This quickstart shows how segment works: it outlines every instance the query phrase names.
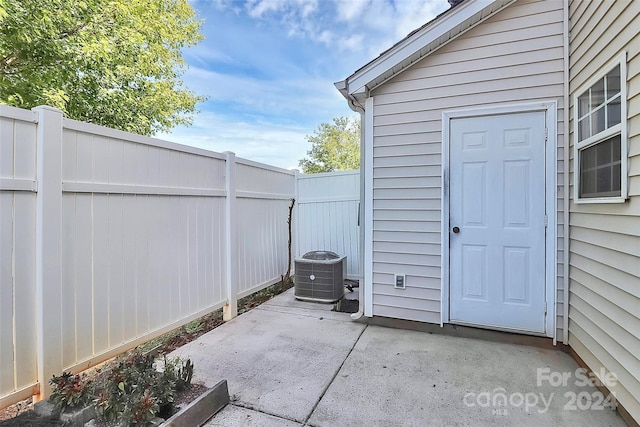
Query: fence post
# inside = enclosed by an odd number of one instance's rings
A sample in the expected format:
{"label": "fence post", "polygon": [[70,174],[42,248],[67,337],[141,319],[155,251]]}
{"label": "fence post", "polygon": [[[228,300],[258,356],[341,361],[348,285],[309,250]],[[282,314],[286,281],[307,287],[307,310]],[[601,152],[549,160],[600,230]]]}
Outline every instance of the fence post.
{"label": "fence post", "polygon": [[38,113],[37,141],[37,190],[36,213],[36,278],[37,354],[38,378],[40,385],[40,393],[35,400],[46,399],[50,393],[49,378],[62,372],[62,355],[61,294],[61,272],[62,256],[61,252],[62,162],[63,113],[59,110],[46,106],[40,106],[32,109]]}
{"label": "fence post", "polygon": [[235,216],[237,215],[236,206],[236,185],[235,181],[236,165],[235,154],[232,152],[224,152],[226,159],[225,187],[226,193],[225,222],[225,244],[226,266],[226,284],[227,302],[224,307],[223,312],[223,320],[227,321],[237,316],[237,277],[238,269],[237,246],[237,222]]}
{"label": "fence post", "polygon": [[299,254],[300,225],[298,220],[299,216],[298,212],[300,211],[300,198],[299,185],[300,173],[298,169],[294,169],[294,197],[297,205],[293,212],[293,216],[292,220],[294,223],[293,231],[294,235],[293,242],[294,242],[293,249],[293,254],[291,262],[293,263],[293,268],[295,271],[295,264],[294,260],[303,254]]}

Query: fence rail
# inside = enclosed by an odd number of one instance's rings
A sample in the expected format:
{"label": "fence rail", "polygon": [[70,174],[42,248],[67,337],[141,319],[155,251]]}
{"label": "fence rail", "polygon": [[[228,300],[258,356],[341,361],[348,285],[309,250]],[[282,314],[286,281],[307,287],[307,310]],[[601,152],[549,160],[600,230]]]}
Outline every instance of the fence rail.
{"label": "fence rail", "polygon": [[288,209],[291,198],[298,197],[298,207],[294,211],[295,257],[309,250],[330,249],[349,257],[349,274],[357,276],[357,173],[308,176],[239,158],[232,153],[217,153],[63,118],[61,111],[41,106],[30,112],[0,105],[0,408],[33,395],[47,396],[50,376],[65,371],[80,371],[222,307],[227,320],[237,314],[236,300],[279,281],[287,269]]}

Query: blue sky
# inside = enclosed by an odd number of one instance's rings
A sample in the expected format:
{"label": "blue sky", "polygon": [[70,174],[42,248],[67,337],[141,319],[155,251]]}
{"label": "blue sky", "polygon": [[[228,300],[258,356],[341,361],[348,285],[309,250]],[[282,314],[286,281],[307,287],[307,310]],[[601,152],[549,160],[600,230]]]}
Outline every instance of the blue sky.
{"label": "blue sky", "polygon": [[183,55],[189,67],[183,79],[186,85],[198,94],[207,96],[208,100],[200,105],[192,127],[176,127],[172,132],[157,137],[220,152],[232,151],[241,157],[289,169],[298,167],[298,162],[311,147],[304,137],[311,134],[321,122],[331,122],[334,116],[355,114],[332,84],[345,78],[415,29],[449,7],[447,0],[189,0],[199,17],[204,19],[202,31],[206,38],[197,46],[187,49]]}

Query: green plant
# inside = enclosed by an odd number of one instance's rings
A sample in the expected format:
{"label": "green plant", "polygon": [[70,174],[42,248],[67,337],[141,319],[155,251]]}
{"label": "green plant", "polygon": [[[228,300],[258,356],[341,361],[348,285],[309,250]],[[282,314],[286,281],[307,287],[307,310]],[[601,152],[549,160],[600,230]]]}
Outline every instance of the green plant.
{"label": "green plant", "polygon": [[191,383],[194,366],[190,359],[183,360],[179,356],[171,360],[164,356],[164,374],[175,383],[176,390],[181,391],[187,388]]}
{"label": "green plant", "polygon": [[187,323],[184,327],[185,332],[186,332],[190,334],[196,334],[200,332],[204,329],[204,325],[205,326],[203,322],[199,320],[194,320],[194,321]]}
{"label": "green plant", "polygon": [[97,412],[101,418],[109,422],[116,421],[130,425],[143,424],[151,420],[160,413],[165,414],[170,414],[173,407],[177,386],[176,374],[179,370],[175,366],[167,372],[158,372],[154,367],[154,359],[152,355],[133,351],[126,356],[118,359],[111,365],[105,375],[106,379],[98,396],[94,401]]}
{"label": "green plant", "polygon": [[136,394],[130,399],[121,416],[122,420],[127,421],[131,424],[146,424],[155,418],[160,409],[157,398],[153,396],[152,390],[146,389],[143,394]]}
{"label": "green plant", "polygon": [[119,415],[123,413],[124,409],[124,403],[122,399],[115,398],[111,393],[105,390],[101,390],[94,402],[94,406],[99,417],[108,422],[114,422],[118,419]]}
{"label": "green plant", "polygon": [[86,380],[79,375],[74,375],[68,372],[64,372],[59,376],[53,376],[50,382],[52,389],[49,401],[54,404],[57,410],[63,411],[69,408],[73,408],[85,405],[90,401],[92,392],[91,387],[91,382]]}

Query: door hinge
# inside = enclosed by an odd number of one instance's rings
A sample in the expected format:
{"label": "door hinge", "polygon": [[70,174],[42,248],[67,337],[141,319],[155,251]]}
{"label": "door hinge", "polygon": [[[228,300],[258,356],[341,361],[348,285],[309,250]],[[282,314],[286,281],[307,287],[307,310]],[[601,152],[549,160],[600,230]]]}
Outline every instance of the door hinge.
{"label": "door hinge", "polygon": [[544,227],[547,228],[548,226],[548,217],[545,213],[544,220]]}
{"label": "door hinge", "polygon": [[544,307],[544,314],[546,317],[547,313],[547,302],[545,302]]}
{"label": "door hinge", "polygon": [[548,142],[548,128],[545,128],[545,143]]}

